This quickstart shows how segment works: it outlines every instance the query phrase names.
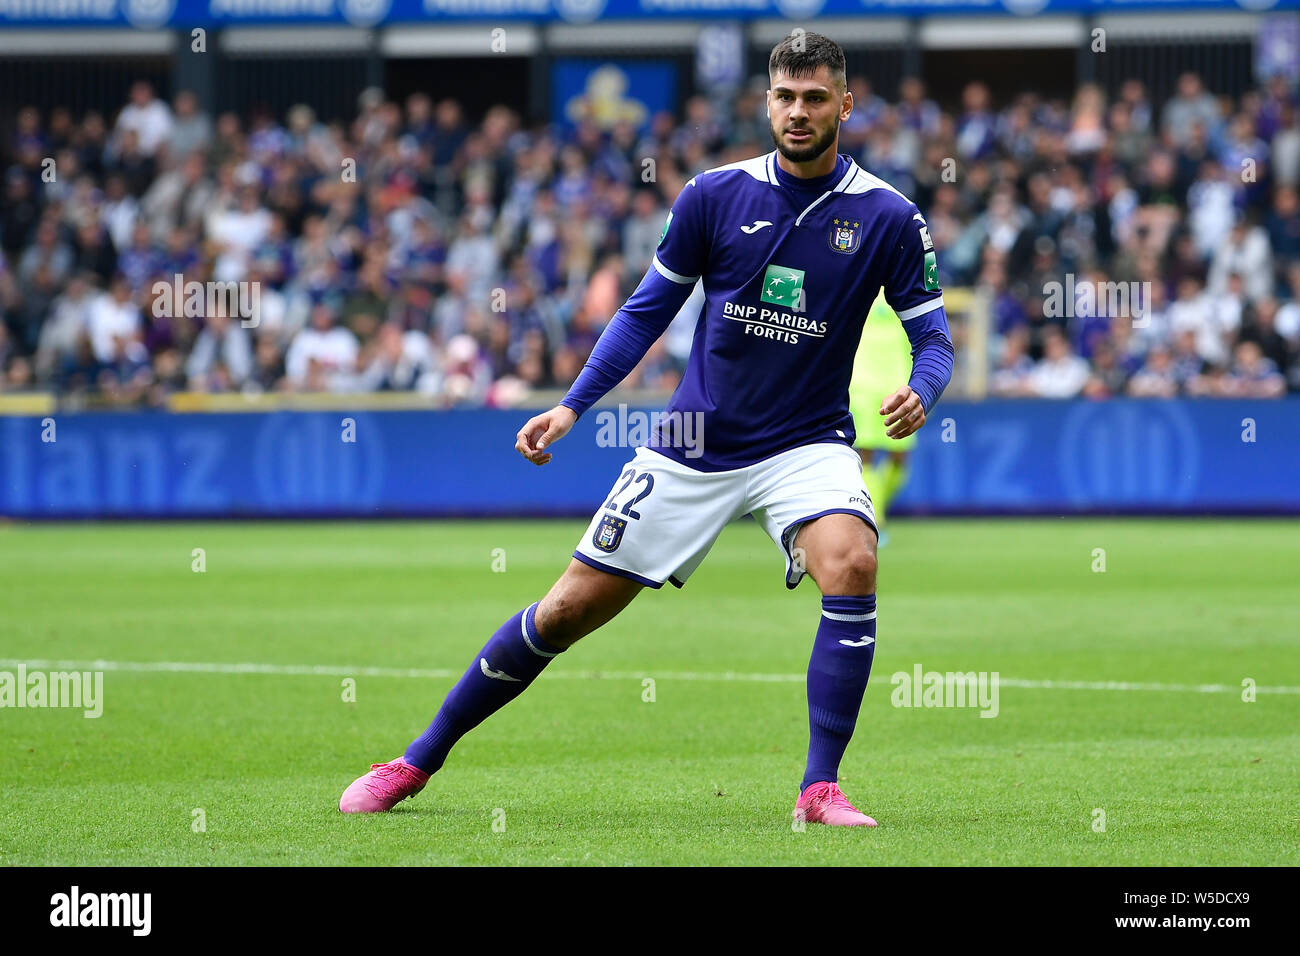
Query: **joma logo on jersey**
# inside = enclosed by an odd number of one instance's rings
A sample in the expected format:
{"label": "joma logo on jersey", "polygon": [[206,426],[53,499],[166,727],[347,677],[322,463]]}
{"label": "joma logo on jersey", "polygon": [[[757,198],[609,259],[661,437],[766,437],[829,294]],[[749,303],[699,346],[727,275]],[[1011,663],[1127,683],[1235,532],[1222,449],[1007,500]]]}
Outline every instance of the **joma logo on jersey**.
{"label": "joma logo on jersey", "polygon": [[593,535],[592,542],[595,547],[604,552],[611,553],[618,548],[627,525],[627,520],[608,514],[603,517]]}
{"label": "joma logo on jersey", "polygon": [[803,287],[804,271],[770,263],[766,268],[760,297],[762,301],[788,308],[794,311],[804,311],[804,292]]}
{"label": "joma logo on jersey", "polygon": [[833,219],[829,240],[829,244],[834,251],[848,255],[853,254],[859,248],[861,240],[860,221]]}

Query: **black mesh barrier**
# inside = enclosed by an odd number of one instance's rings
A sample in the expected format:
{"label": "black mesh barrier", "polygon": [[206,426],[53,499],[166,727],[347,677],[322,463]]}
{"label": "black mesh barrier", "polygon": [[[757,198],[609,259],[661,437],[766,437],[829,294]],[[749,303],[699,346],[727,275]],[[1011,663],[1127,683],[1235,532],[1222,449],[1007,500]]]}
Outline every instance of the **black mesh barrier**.
{"label": "black mesh barrier", "polygon": [[218,63],[214,112],[234,111],[243,115],[254,108],[282,118],[291,106],[301,103],[311,106],[320,119],[349,121],[356,116],[358,94],[375,80],[366,54],[319,55],[287,53],[223,56]]}
{"label": "black mesh barrier", "polygon": [[1173,40],[1111,41],[1106,53],[1095,56],[1096,80],[1109,95],[1115,95],[1127,79],[1138,79],[1144,83],[1153,101],[1161,102],[1173,94],[1180,75],[1186,72],[1198,73],[1207,90],[1219,95],[1227,94],[1236,98],[1254,85],[1252,70],[1253,42],[1245,39],[1230,39],[1206,35]]}
{"label": "black mesh barrier", "polygon": [[171,97],[171,60],[168,56],[60,57],[0,57],[0,128],[11,129],[15,113],[24,107],[33,106],[45,113],[56,107],[64,107],[77,117],[92,111],[100,112],[110,124],[115,115],[128,100],[131,84],[139,80],[149,80],[158,95],[166,99]]}

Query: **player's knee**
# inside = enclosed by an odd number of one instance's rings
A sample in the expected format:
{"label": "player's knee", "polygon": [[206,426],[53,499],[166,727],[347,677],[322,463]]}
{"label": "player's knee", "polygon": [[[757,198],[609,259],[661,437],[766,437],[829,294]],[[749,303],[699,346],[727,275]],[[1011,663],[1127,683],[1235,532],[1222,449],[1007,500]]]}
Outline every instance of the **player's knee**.
{"label": "player's knee", "polygon": [[845,549],[831,556],[822,575],[823,580],[818,581],[823,593],[863,595],[876,593],[877,559],[875,553],[867,547],[859,546]]}
{"label": "player's knee", "polygon": [[586,632],[583,628],[585,613],[584,607],[569,594],[553,594],[546,596],[539,604],[534,616],[534,624],[541,639],[552,647],[567,648],[581,638]]}
{"label": "player's knee", "polygon": [[846,572],[855,585],[855,590],[864,593],[874,593],[876,588],[877,565],[877,558],[874,552],[865,548],[857,548],[850,556],[847,563]]}

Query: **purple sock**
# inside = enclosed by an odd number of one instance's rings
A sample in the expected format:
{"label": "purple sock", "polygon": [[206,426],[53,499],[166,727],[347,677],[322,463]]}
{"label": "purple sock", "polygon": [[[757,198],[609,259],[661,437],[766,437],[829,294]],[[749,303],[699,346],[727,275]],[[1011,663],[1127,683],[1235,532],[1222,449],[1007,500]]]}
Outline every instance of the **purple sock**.
{"label": "purple sock", "polygon": [[876,622],[876,599],[874,594],[866,596],[823,596],[822,613],[808,669],[807,685],[810,731],[810,742],[805,773],[799,792],[816,781],[837,781],[839,765],[853,732],[874,657]]}
{"label": "purple sock", "polygon": [[466,672],[446,697],[433,723],[405,750],[405,760],[427,773],[434,773],[442,766],[450,750],[462,736],[522,693],[561,650],[545,643],[538,637],[534,622],[536,603],[511,617],[502,625],[479,653]]}

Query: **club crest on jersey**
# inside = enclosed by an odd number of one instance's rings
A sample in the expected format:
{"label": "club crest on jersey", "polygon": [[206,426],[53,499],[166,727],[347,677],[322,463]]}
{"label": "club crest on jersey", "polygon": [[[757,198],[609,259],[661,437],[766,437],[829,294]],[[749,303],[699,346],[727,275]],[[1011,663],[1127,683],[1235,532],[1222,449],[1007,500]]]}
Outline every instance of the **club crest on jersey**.
{"label": "club crest on jersey", "polygon": [[611,553],[619,547],[624,532],[627,526],[627,520],[608,514],[603,516],[592,537],[592,542],[595,547],[607,553]]}
{"label": "club crest on jersey", "polygon": [[861,241],[861,221],[835,218],[832,225],[829,238],[829,244],[834,251],[848,255],[853,254],[859,248]]}

